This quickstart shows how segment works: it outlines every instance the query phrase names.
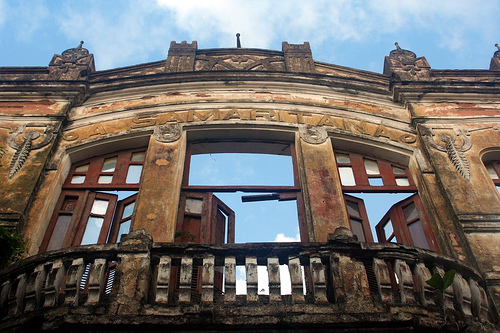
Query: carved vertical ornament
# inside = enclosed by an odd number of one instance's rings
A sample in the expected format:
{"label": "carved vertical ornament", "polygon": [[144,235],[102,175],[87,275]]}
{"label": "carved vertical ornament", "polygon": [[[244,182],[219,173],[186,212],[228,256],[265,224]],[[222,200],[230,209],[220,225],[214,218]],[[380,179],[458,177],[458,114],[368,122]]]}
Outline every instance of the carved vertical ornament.
{"label": "carved vertical ornament", "polygon": [[182,127],[178,124],[169,124],[165,125],[160,125],[155,128],[153,136],[155,140],[166,143],[170,142],[174,142],[180,139],[182,134]]}
{"label": "carved vertical ornament", "polygon": [[[28,130],[23,126],[17,131],[11,134],[11,135],[8,139],[8,145],[16,151],[11,161],[9,169],[9,179],[12,179],[25,164],[31,151],[42,148],[52,140],[54,135],[52,127],[46,127],[44,131],[42,132],[36,129]],[[36,140],[41,137],[41,140]]]}
{"label": "carved vertical ornament", "polygon": [[[470,181],[470,168],[464,153],[469,150],[472,146],[472,142],[470,139],[469,135],[462,131],[460,131],[454,136],[448,133],[444,133],[439,135],[439,139],[444,145],[444,146],[437,144],[433,137],[434,135],[430,129],[429,129],[428,133],[424,134],[425,137],[431,146],[440,151],[446,152],[450,160],[453,164],[457,170],[466,180]],[[457,143],[456,137],[459,137],[462,142],[461,144]]]}

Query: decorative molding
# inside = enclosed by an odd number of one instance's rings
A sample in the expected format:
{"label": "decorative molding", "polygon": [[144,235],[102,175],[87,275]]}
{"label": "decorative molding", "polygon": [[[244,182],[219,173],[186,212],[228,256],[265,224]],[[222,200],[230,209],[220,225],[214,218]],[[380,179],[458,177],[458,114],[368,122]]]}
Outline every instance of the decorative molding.
{"label": "decorative molding", "polygon": [[156,127],[155,127],[153,136],[155,140],[166,143],[170,142],[174,142],[180,139],[182,134],[182,126],[178,124],[169,124],[167,125],[160,125]]}
{"label": "decorative molding", "polygon": [[274,71],[284,71],[285,69],[284,61],[283,57],[264,57],[245,55],[230,55],[220,56],[198,55],[196,58],[196,70],[199,71],[232,70],[251,70]]}
{"label": "decorative molding", "polygon": [[415,80],[421,78],[428,78],[430,74],[430,66],[425,57],[417,57],[415,53],[401,48],[397,42],[395,43],[396,49],[391,51],[389,55],[385,57],[384,68],[384,74],[395,77],[399,80]]}
{"label": "decorative molding", "polygon": [[299,134],[300,138],[304,140],[306,142],[312,144],[319,144],[323,143],[327,140],[328,136],[328,134],[325,128],[321,127],[311,126],[306,125],[304,126],[300,126],[299,129]]}
{"label": "decorative molding", "polygon": [[[472,142],[469,135],[470,134],[463,131],[458,131],[454,137],[448,133],[439,134],[439,139],[445,146],[438,145],[434,139],[435,134],[433,133],[432,129],[426,129],[421,132],[431,146],[439,151],[446,152],[450,160],[458,171],[466,180],[470,181],[470,168],[464,153],[472,148]],[[457,143],[456,137],[460,137],[462,141],[462,145],[460,147]],[[422,129],[424,127],[418,126]]]}
{"label": "decorative molding", "polygon": [[87,76],[91,72],[95,71],[95,67],[93,54],[90,54],[88,50],[82,47],[84,42],[81,41],[78,47],[66,50],[60,55],[54,55],[49,65],[49,77],[56,80],[76,80],[83,76]]}
{"label": "decorative molding", "polygon": [[[8,145],[16,151],[11,161],[9,171],[9,179],[12,179],[23,166],[27,160],[30,153],[33,150],[39,149],[47,145],[54,137],[54,129],[50,126],[45,127],[44,131],[42,132],[35,126],[29,126],[30,130],[26,130],[26,126],[22,126],[15,132],[11,134],[7,140]],[[37,142],[35,141],[42,136],[42,141]],[[18,140],[20,136],[22,139]]]}

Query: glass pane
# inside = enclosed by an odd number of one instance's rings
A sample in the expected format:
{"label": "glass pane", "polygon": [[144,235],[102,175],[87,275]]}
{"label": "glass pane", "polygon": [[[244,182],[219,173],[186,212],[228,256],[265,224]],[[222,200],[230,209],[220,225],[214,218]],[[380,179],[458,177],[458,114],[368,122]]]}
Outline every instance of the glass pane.
{"label": "glass pane", "polygon": [[87,172],[89,167],[89,164],[86,164],[75,168],[75,172]]}
{"label": "glass pane", "polygon": [[81,242],[81,245],[96,244],[98,241],[99,236],[104,220],[104,218],[100,217],[94,217],[90,216],[88,220],[84,235]]}
{"label": "glass pane", "polygon": [[100,177],[99,175],[98,182],[100,184],[111,184],[113,179],[113,176],[111,175],[101,175]]}
{"label": "glass pane", "polygon": [[492,179],[499,179],[499,177],[492,165],[488,165],[486,166],[488,173]]}
{"label": "glass pane", "polygon": [[352,186],[356,185],[353,172],[351,167],[338,167],[342,185],[347,186]]}
{"label": "glass pane", "polygon": [[145,152],[136,152],[132,154],[131,161],[141,162],[144,161],[145,156]]}
{"label": "glass pane", "polygon": [[350,156],[346,154],[335,154],[337,163],[350,163]]}
{"label": "glass pane", "polygon": [[380,174],[377,162],[372,160],[364,159],[364,161],[365,169],[368,175],[376,175]]}
{"label": "glass pane", "polygon": [[383,182],[382,178],[377,177],[375,178],[369,178],[368,181],[369,179],[369,184],[372,186],[382,186],[384,185]]}
{"label": "glass pane", "polygon": [[102,171],[105,172],[111,172],[115,171],[115,169],[117,161],[117,157],[113,157],[111,158],[105,159],[102,167]]}
{"label": "glass pane", "polygon": [[418,220],[408,226],[414,246],[417,247],[426,249],[430,249],[422,226],[420,220]]}
{"label": "glass pane", "polygon": [[358,203],[350,201],[346,201],[348,214],[352,216],[359,217],[359,218],[361,217],[360,215]]}
{"label": "glass pane", "polygon": [[406,178],[396,178],[396,184],[399,186],[409,186],[410,184],[409,185],[409,180]]}
{"label": "glass pane", "polygon": [[365,238],[363,229],[362,224],[361,222],[353,219],[350,219],[350,223],[353,234],[357,236],[359,241],[364,242],[366,241]]}
{"label": "glass pane", "polygon": [[61,248],[69,225],[71,220],[72,215],[60,215],[57,220],[52,234],[47,247],[47,251],[56,250]]}
{"label": "glass pane", "polygon": [[418,213],[416,209],[416,207],[414,203],[411,203],[403,208],[404,215],[407,222],[411,221],[418,217]]}
{"label": "glass pane", "polygon": [[85,180],[86,176],[84,175],[74,175],[71,180],[71,184],[83,184]]}
{"label": "glass pane", "polygon": [[402,175],[406,174],[405,170],[401,168],[397,167],[394,167],[393,165],[392,169],[394,174],[397,175]]}
{"label": "glass pane", "polygon": [[117,242],[120,242],[121,238],[122,235],[130,233],[129,232],[131,224],[131,220],[128,220],[128,221],[121,223],[119,229],[118,233]]}
{"label": "glass pane", "polygon": [[201,199],[197,199],[187,198],[186,201],[185,212],[199,214],[201,214],[202,210],[202,206],[203,202]]}
{"label": "glass pane", "polygon": [[394,232],[393,228],[392,221],[389,219],[385,225],[383,227],[384,234],[386,241],[392,241],[391,236]]}
{"label": "glass pane", "polygon": [[135,206],[135,202],[134,202],[127,204],[124,208],[123,214],[121,218],[123,219],[131,216],[133,212]]}
{"label": "glass pane", "polygon": [[91,213],[100,215],[104,215],[106,212],[109,203],[110,202],[106,200],[102,200],[96,199],[98,200],[94,200],[91,210]]}
{"label": "glass pane", "polygon": [[140,182],[140,178],[142,170],[142,165],[129,165],[129,169],[128,170],[126,179],[126,183],[132,184],[136,184]]}

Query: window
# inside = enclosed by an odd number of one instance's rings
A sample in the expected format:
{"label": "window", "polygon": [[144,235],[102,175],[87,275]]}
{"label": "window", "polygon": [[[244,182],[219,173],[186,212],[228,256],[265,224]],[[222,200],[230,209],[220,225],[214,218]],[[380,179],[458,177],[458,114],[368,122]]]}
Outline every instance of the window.
{"label": "window", "polygon": [[499,192],[500,192],[500,160],[495,160],[493,161],[485,162],[485,166],[487,171],[489,175],[496,187]]}
{"label": "window", "polygon": [[97,157],[75,163],[70,170],[40,249],[41,252],[74,246],[91,244],[110,243],[118,241],[122,235],[128,233],[131,224],[145,156],[145,149],[140,150],[131,150]]}
{"label": "window", "polygon": [[215,141],[192,142],[188,144],[186,162],[176,232],[176,241],[189,241],[205,243],[244,242],[260,242],[277,240],[280,234],[286,233],[298,238],[299,220],[301,201],[299,182],[297,178],[294,145],[288,142],[235,141],[221,140]]}
{"label": "window", "polygon": [[[433,250],[438,250],[433,234],[418,196],[416,187],[406,167],[395,163],[354,153],[338,151],[335,155],[341,181],[347,211],[352,232],[357,236],[360,241],[372,242],[375,228],[378,242],[396,242]],[[371,225],[369,220],[379,221],[375,226]]]}

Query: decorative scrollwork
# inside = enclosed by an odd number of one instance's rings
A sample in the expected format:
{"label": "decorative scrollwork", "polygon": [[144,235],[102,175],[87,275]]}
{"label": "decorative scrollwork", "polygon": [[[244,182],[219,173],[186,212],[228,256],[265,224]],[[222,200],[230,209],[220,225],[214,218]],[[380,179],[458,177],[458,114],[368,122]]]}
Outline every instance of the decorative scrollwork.
{"label": "decorative scrollwork", "polygon": [[326,129],[322,128],[323,127],[307,126],[301,126],[299,129],[299,134],[302,139],[306,142],[312,144],[319,144],[323,143],[327,140],[328,136]]}

